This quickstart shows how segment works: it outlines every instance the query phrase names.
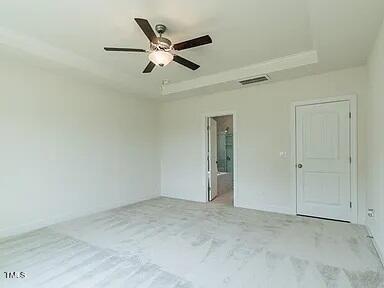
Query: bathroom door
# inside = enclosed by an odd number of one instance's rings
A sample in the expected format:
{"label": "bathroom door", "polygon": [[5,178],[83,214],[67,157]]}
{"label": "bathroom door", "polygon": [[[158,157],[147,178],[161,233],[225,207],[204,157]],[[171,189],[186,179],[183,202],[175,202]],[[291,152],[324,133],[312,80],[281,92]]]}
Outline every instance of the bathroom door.
{"label": "bathroom door", "polygon": [[208,196],[209,201],[212,201],[218,195],[217,186],[217,122],[213,118],[209,118],[208,123],[208,156],[209,166],[208,177],[209,181]]}

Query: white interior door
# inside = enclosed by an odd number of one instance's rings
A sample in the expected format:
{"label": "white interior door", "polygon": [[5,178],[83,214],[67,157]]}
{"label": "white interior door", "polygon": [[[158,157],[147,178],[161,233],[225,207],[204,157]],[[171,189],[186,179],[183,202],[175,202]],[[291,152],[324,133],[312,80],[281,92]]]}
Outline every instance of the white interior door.
{"label": "white interior door", "polygon": [[321,104],[302,106],[297,106],[296,111],[297,187],[297,214],[347,221],[351,220],[351,210],[350,205],[351,197],[350,144],[350,105],[349,101],[341,101]]}
{"label": "white interior door", "polygon": [[217,122],[213,118],[209,118],[208,123],[209,130],[208,137],[208,155],[209,169],[208,173],[209,185],[209,201],[211,201],[218,195],[217,186]]}

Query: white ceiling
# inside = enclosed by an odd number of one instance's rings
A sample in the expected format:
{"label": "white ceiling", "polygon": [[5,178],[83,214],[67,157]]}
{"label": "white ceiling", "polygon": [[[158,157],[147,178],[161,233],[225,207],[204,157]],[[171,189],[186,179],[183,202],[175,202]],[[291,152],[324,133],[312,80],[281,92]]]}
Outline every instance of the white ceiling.
{"label": "white ceiling", "polygon": [[[306,69],[304,74],[316,73],[355,66],[364,64],[371,48],[383,18],[384,6],[383,0],[213,0],[178,1],[128,0],[67,0],[63,1],[41,0],[1,0],[0,20],[0,53],[7,56],[10,51],[27,54],[41,65],[69,73],[76,73],[93,80],[98,79],[102,82],[130,94],[146,97],[161,97],[160,89],[162,80],[168,80],[173,84],[275,59],[312,50],[317,50],[319,62]],[[103,50],[104,46],[147,48],[148,44],[145,36],[134,21],[135,17],[147,18],[153,26],[158,23],[165,23],[169,29],[167,35],[174,43],[210,33],[214,44],[183,51],[179,54],[201,65],[199,70],[191,71],[175,63],[163,68],[156,68],[152,74],[141,74],[148,61],[146,54],[108,53]]]}

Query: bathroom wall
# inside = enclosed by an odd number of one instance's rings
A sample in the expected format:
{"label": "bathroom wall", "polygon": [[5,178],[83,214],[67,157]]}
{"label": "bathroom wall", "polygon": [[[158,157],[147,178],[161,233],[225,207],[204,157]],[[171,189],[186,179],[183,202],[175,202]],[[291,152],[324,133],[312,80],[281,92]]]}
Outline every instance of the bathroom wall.
{"label": "bathroom wall", "polygon": [[214,117],[214,118],[217,122],[217,128],[218,132],[224,132],[227,127],[229,127],[229,133],[233,133],[233,116],[231,115],[228,115],[224,116]]}
{"label": "bathroom wall", "polygon": [[[228,146],[226,145],[228,141],[232,144],[233,122],[233,117],[234,116],[230,115],[215,117],[214,118],[217,122],[217,150],[218,172],[233,172],[233,146]],[[225,136],[225,132],[228,127],[228,135],[231,134],[230,139]],[[227,155],[231,159],[229,160],[227,159]]]}

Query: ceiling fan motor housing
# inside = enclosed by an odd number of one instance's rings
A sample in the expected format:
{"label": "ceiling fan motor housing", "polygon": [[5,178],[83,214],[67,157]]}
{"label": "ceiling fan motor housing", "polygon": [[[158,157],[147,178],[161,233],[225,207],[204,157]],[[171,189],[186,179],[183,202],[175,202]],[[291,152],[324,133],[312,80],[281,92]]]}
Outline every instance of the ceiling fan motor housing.
{"label": "ceiling fan motor housing", "polygon": [[162,37],[162,35],[167,29],[165,25],[163,24],[158,24],[155,26],[155,30],[158,32],[160,36],[158,37],[156,37],[156,43],[154,43],[157,49],[166,50],[170,50],[171,48],[172,43],[169,39]]}
{"label": "ceiling fan motor housing", "polygon": [[169,39],[162,37],[157,37],[157,43],[156,43],[158,47],[159,48],[163,50],[170,50],[171,48],[172,43]]}

